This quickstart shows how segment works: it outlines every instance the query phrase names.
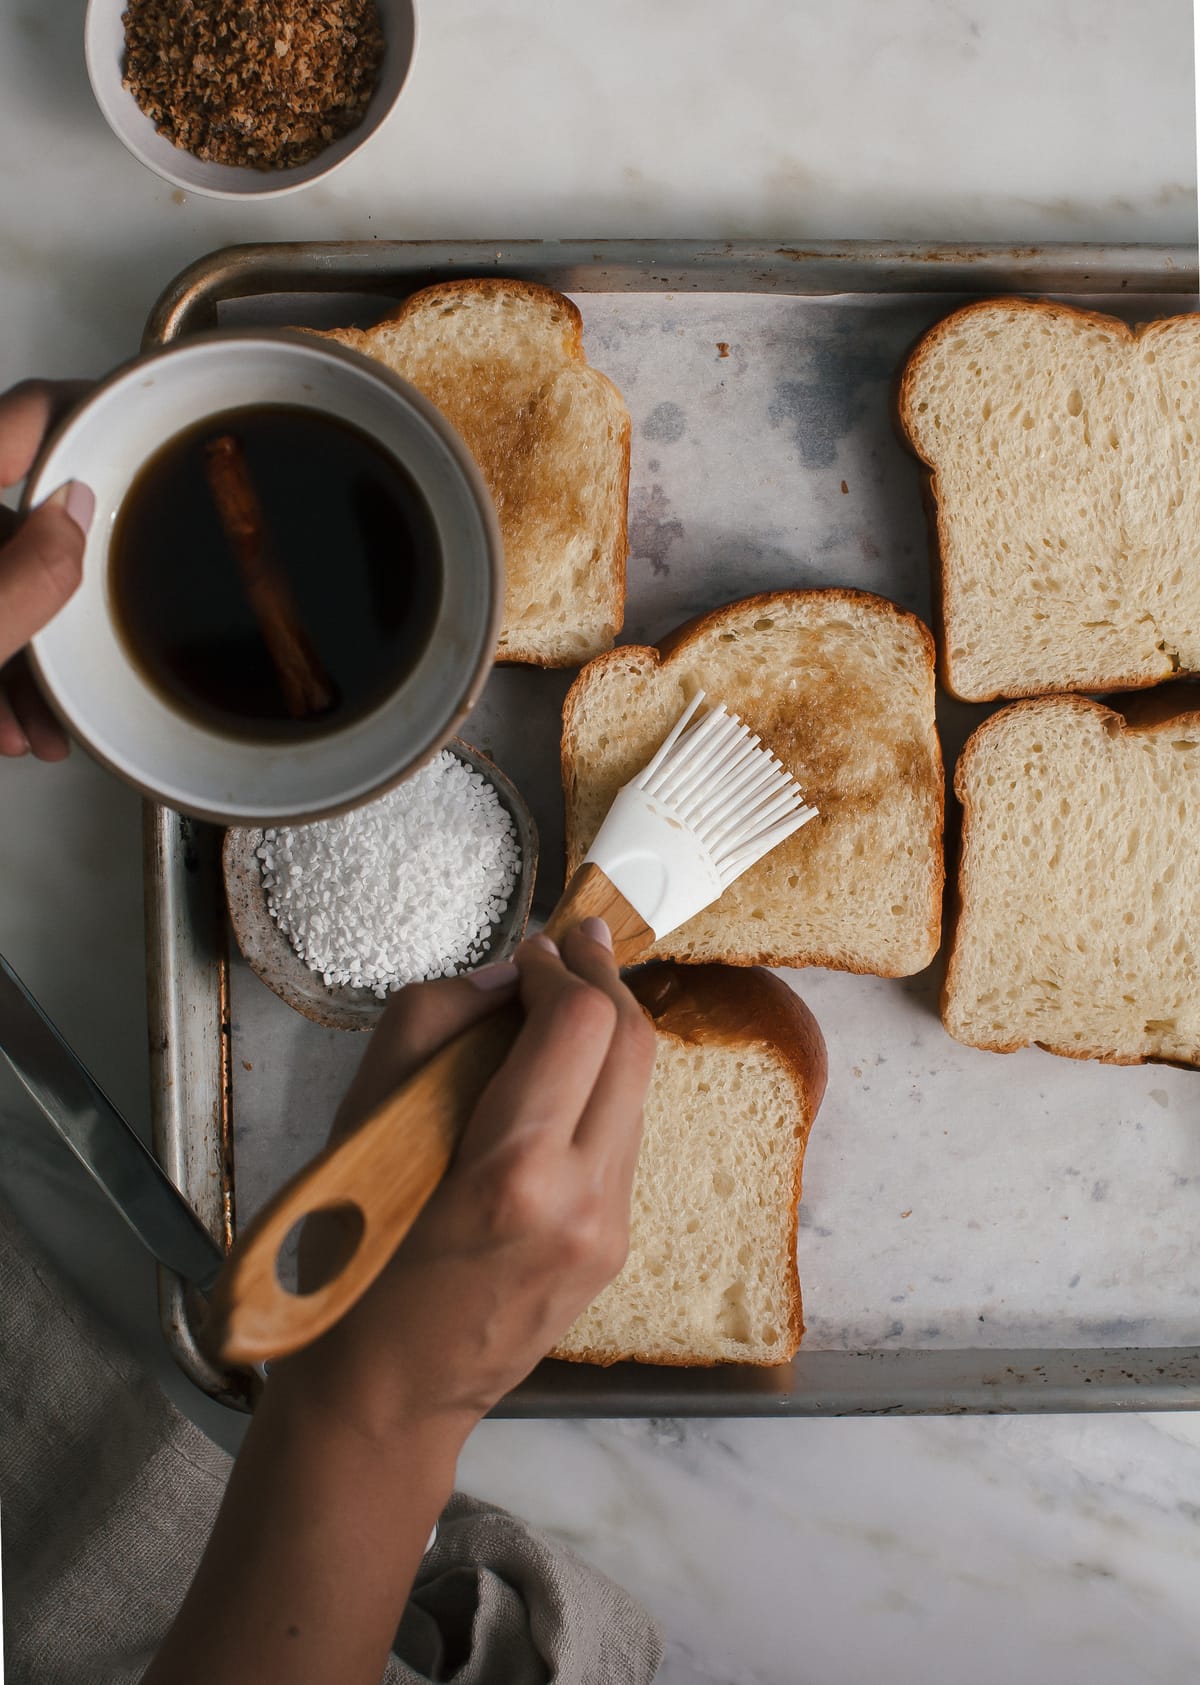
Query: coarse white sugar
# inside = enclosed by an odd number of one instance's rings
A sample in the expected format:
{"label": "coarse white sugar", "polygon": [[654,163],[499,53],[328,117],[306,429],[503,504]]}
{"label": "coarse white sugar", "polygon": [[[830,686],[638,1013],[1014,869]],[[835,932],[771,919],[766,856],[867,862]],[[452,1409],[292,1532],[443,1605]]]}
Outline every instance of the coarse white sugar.
{"label": "coarse white sugar", "polygon": [[383,798],[343,816],[305,826],[268,828],[257,851],[271,915],[304,962],[328,984],[370,988],[380,998],[410,982],[459,973],[484,959],[494,925],[506,909],[522,867],[514,822],[490,782],[445,750],[416,775]]}

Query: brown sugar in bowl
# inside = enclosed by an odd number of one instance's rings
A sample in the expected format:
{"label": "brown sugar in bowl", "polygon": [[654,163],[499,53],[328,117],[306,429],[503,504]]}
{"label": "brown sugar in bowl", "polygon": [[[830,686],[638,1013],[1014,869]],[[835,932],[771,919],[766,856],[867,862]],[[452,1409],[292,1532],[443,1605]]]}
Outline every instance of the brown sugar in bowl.
{"label": "brown sugar in bowl", "polygon": [[[92,90],[101,111],[117,138],[141,163],[178,188],[209,197],[240,200],[278,197],[326,178],[372,139],[395,109],[414,62],[417,32],[413,0],[375,0],[383,37],[382,59],[360,118],[340,133],[297,139],[290,161],[276,168],[220,161],[225,148],[170,95],[175,83],[168,78],[142,91],[152,109],[166,97],[174,111],[162,110],[167,125],[214,155],[202,158],[174,143],[140,104],[126,81],[126,16],[130,0],[89,0],[84,27],[85,58]],[[290,143],[279,125],[267,126],[262,137],[272,154],[287,158]],[[246,104],[235,87],[231,89],[228,113],[231,123],[246,121]],[[363,89],[346,87],[350,117]],[[284,52],[303,51],[303,41],[283,40]],[[312,140],[319,138],[323,145],[311,156],[302,156]],[[156,0],[149,12],[175,10]],[[331,103],[336,103],[338,89],[327,90]],[[308,129],[307,115],[298,128]]]}

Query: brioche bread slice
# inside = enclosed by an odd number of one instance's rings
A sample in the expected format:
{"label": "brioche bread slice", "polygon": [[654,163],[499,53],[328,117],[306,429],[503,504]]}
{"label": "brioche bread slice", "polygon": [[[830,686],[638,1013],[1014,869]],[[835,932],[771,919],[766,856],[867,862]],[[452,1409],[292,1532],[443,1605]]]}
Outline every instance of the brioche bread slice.
{"label": "brioche bread slice", "polygon": [[1200,671],[1200,315],[1160,319],[1135,330],[1114,318],[1046,302],[1013,298],[972,304],[952,314],[928,332],[907,361],[899,389],[899,420],[911,446],[930,471],[927,493],[940,593],[942,677],[954,695],[976,701],[1068,690],[1118,690],[1152,685],[1178,671]]}
{"label": "brioche bread slice", "polygon": [[658,647],[626,646],[600,657],[581,671],[565,701],[562,747],[568,874],[579,865],[619,788],[644,765],[697,687],[735,712],[791,772],[820,815],[731,885],[719,900],[650,950],[657,957],[732,964],[819,965],[888,976],[912,974],[930,963],[939,945],[942,882],[943,773],[936,727],[933,639],[919,619],[884,599],[856,591],[834,589],[763,594],[730,604],[682,628]]}
{"label": "brioche bread slice", "polygon": [[958,763],[955,788],[964,808],[958,915],[941,1005],[945,1026],[959,1041],[1003,1053],[1034,1043],[1054,1053],[1123,1064],[1154,1060],[1200,1065],[1200,750],[1200,712],[1180,705],[1177,686],[1118,712],[1087,699],[1065,696],[1021,702],[1000,710],[973,733]]}
{"label": "brioche bread slice", "polygon": [[781,980],[762,970],[658,965],[634,974],[630,985],[656,1024],[658,1046],[634,1188],[629,1255],[621,1272],[571,1328],[551,1356],[599,1364],[628,1360],[668,1365],[779,1364],[792,1358],[804,1332],[795,1248],[804,1149],[826,1085],[826,1049],[820,1030],[808,1008]]}
{"label": "brioche bread slice", "polygon": [[497,509],[506,557],[505,607],[496,659],[552,667],[576,665],[610,647],[624,620],[630,420],[623,398],[609,379],[585,361],[580,313],[570,299],[539,285],[499,277],[441,283],[419,292],[370,329],[333,329],[327,336],[379,360],[421,390],[459,431],[484,476]]}

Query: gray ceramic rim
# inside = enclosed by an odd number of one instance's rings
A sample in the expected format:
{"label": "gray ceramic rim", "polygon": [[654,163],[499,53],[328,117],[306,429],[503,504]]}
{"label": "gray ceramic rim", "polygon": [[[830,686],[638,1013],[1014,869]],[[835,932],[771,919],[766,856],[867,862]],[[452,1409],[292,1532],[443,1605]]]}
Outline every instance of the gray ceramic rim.
{"label": "gray ceramic rim", "polygon": [[[291,1008],[326,1028],[361,1031],[373,1029],[387,1004],[368,989],[329,986],[297,956],[290,942],[270,917],[256,852],[264,827],[229,828],[222,846],[222,871],[227,909],[233,934],[243,958],[261,981]],[[494,932],[481,965],[509,957],[521,940],[529,923],[538,863],[538,836],[532,814],[516,786],[487,755],[456,738],[442,746],[489,781],[514,821],[521,852],[521,872],[510,900]]]}
{"label": "gray ceramic rim", "polygon": [[491,600],[475,659],[466,670],[456,704],[446,712],[446,719],[400,761],[387,765],[367,789],[296,811],[285,809],[266,815],[193,800],[186,801],[116,764],[93,739],[86,722],[61,704],[38,650],[54,633],[53,622],[28,645],[27,656],[41,691],[65,727],[97,762],[152,801],[162,802],[197,819],[223,826],[274,823],[306,823],[340,814],[386,793],[413,773],[447,743],[475,705],[491,671],[502,618],[505,580],[502,542],[493,500],[471,453],[444,415],[418,390],[379,362],[338,343],[294,330],[216,329],[188,336],[186,342],[146,350],[113,370],[51,430],[26,481],[20,507],[26,513],[52,491],[45,472],[62,440],[100,399],[145,369],[211,345],[295,344],[311,354],[353,367],[405,407],[429,430],[452,460],[482,527]]}
{"label": "gray ceramic rim", "polygon": [[[367,146],[391,118],[413,70],[420,38],[415,4],[406,0],[408,54],[401,73],[389,93],[383,85],[389,79],[386,58],[381,82],[360,123],[308,163],[279,171],[247,172],[271,183],[260,188],[238,188],[201,185],[162,162],[157,162],[126,132],[122,107],[127,100],[137,113],[138,122],[150,128],[155,147],[160,138],[172,153],[203,163],[154,133],[152,125],[117,79],[116,88],[105,70],[106,44],[100,40],[110,12],[125,10],[122,0],[88,0],[84,21],[83,41],[85,64],[93,98],[112,134],[132,157],[160,179],[186,193],[227,202],[259,202],[289,195],[328,178]],[[240,167],[211,164],[206,169],[241,174]],[[385,53],[394,50],[385,19]],[[387,101],[376,114],[371,110],[382,94]]]}

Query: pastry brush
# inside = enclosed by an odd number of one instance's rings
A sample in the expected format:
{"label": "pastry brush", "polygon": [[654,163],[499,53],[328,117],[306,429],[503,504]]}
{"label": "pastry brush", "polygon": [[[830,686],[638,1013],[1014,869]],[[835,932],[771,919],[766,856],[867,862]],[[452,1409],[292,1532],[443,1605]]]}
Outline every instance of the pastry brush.
{"label": "pastry brush", "polygon": [[619,791],[582,864],[571,880],[544,930],[556,940],[588,916],[603,917],[612,932],[617,959],[625,964],[712,903],[753,864],[816,815],[790,774],[750,730],[720,703],[701,713],[704,692],[697,692],[648,765]]}
{"label": "pastry brush", "polygon": [[[204,1330],[205,1342],[220,1361],[250,1365],[287,1354],[314,1340],[351,1308],[388,1262],[442,1178],[476,1102],[509,1050],[522,1018],[516,1004],[491,1014],[446,1045],[349,1135],[332,1143],[277,1194],[236,1242],[217,1280]],[[621,790],[544,930],[557,940],[589,916],[601,916],[610,927],[617,960],[626,964],[714,901],[748,868],[816,815],[788,771],[746,726],[720,703],[703,710],[704,692],[698,692],[645,768]],[[338,1272],[311,1291],[294,1295],[283,1286],[276,1271],[279,1252],[296,1223],[320,1210],[355,1210],[362,1225],[355,1248]]]}

